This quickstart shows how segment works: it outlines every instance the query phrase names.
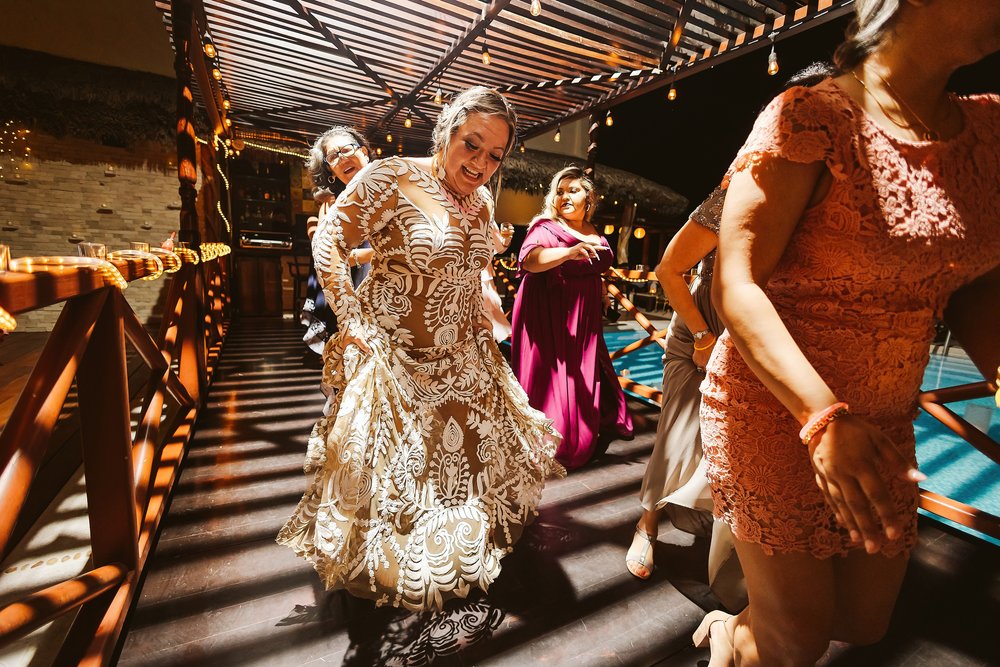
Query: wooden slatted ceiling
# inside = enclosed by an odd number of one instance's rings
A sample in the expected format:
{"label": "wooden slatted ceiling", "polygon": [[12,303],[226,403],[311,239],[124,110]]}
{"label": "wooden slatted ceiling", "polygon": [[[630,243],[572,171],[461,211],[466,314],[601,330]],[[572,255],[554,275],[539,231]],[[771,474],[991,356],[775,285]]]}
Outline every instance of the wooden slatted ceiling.
{"label": "wooden slatted ceiling", "polygon": [[[804,28],[850,11],[851,0],[542,0],[541,16],[530,16],[530,0],[195,0],[199,32],[210,35],[218,50],[223,92],[232,100],[230,116],[241,129],[279,132],[308,142],[330,124],[350,124],[363,129],[375,143],[395,152],[401,143],[408,153],[427,149],[432,123],[439,110],[432,97],[439,87],[447,95],[478,83],[494,86],[505,92],[520,111],[522,136],[534,136],[567,121],[692,74],[725,59],[771,44],[767,36]],[[170,0],[154,0],[170,30]],[[493,63],[484,67],[481,56],[484,39]],[[393,133],[393,147],[386,146],[386,132]],[[402,125],[410,115],[412,128]]]}

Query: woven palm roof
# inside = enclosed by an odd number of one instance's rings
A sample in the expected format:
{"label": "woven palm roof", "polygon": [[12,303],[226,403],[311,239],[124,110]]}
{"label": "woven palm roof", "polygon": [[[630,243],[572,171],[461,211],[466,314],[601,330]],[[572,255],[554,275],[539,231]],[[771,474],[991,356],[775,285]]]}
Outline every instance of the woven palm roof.
{"label": "woven palm roof", "polygon": [[[445,97],[474,84],[491,84],[507,94],[520,113],[522,138],[539,135],[573,119],[604,111],[617,103],[691,75],[720,62],[770,45],[775,40],[850,12],[851,0],[539,0],[537,17],[532,12],[533,0],[192,0],[198,37],[213,42],[218,55],[194,66],[220,69],[221,81],[204,78],[214,89],[198,91],[203,104],[229,100],[233,132],[275,133],[308,141],[335,123],[361,127],[375,144],[412,152],[426,148],[438,109],[434,94],[440,89]],[[171,29],[171,0],[153,0],[163,14],[167,31]],[[492,63],[483,65],[484,44]],[[386,133],[393,134],[392,146],[387,146]]]}

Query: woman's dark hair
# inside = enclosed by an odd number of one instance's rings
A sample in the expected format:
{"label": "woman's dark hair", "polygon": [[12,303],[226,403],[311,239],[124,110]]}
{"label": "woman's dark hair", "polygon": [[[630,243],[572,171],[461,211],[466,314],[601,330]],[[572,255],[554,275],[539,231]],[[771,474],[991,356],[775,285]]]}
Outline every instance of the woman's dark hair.
{"label": "woman's dark hair", "polygon": [[834,63],[840,72],[847,72],[853,70],[871,54],[877,50],[891,37],[894,24],[901,7],[902,0],[855,0],[855,17],[846,31],[845,40],[836,50],[833,57]]}
{"label": "woman's dark hair", "polygon": [[326,153],[325,149],[327,141],[337,136],[348,136],[363,149],[370,154],[370,145],[364,135],[354,128],[349,126],[334,126],[318,137],[310,149],[309,154],[305,164],[313,183],[313,198],[319,205],[336,198],[335,186],[339,192],[343,185],[339,183],[326,161]]}

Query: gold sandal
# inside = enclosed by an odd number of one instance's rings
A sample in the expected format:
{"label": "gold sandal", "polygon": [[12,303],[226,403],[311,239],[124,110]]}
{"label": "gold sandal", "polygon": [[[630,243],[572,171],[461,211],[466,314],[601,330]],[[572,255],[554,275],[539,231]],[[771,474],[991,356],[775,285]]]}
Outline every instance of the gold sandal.
{"label": "gold sandal", "polygon": [[[642,580],[649,579],[653,571],[653,565],[652,560],[653,548],[657,540],[656,537],[651,536],[636,527],[633,542],[628,551],[626,557],[626,567],[632,575]],[[638,559],[632,556],[635,543],[635,536],[641,537],[644,542],[642,553]],[[644,576],[634,569],[633,565],[646,570]]]}

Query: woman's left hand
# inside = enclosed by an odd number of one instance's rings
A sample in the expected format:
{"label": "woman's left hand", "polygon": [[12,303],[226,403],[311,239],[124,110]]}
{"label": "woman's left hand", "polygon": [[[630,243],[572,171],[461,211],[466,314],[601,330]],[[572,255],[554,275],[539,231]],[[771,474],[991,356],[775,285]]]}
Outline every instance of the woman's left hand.
{"label": "woman's left hand", "polygon": [[[710,344],[702,341],[694,341],[695,348],[692,354],[692,360],[699,371],[703,373],[714,349],[717,339],[713,334],[708,334],[712,336]],[[705,349],[697,349],[699,347]]]}

